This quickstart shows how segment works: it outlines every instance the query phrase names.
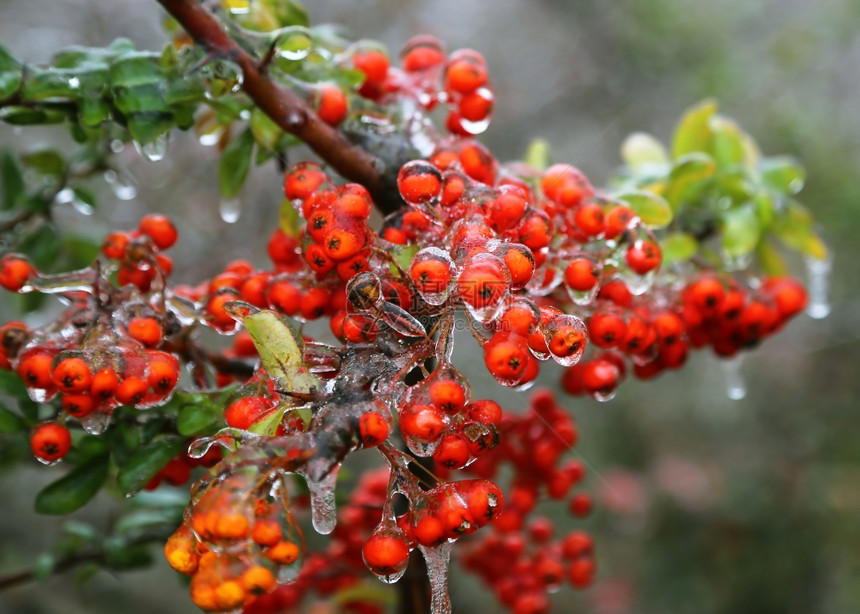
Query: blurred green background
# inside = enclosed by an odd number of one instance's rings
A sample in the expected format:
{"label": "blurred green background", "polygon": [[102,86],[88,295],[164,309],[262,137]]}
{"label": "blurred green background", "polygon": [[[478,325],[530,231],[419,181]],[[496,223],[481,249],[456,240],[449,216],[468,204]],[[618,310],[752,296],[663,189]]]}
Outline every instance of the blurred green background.
{"label": "blurred green background", "polygon": [[[503,160],[517,159],[534,136],[548,139],[558,160],[576,163],[600,186],[618,164],[618,147],[627,133],[643,129],[666,141],[681,111],[704,97],[718,98],[721,111],[748,129],[766,154],[793,153],[808,170],[808,184],[800,196],[815,214],[834,252],[831,316],[823,321],[802,316],[747,357],[744,369],[749,394],[738,402],[726,398],[721,363],[710,356],[695,356],[684,370],[647,383],[628,382],[610,404],[565,398],[581,429],[578,453],[593,469],[587,483],[600,504],[588,522],[565,520],[559,510],[547,508],[563,527],[585,526],[596,535],[600,580],[582,595],[565,588],[553,598],[555,612],[712,614],[841,614],[860,611],[860,275],[860,182],[860,4],[854,0],[799,1],[587,0],[433,0],[306,1],[313,23],[341,23],[349,35],[380,40],[394,53],[411,36],[424,32],[438,35],[451,48],[474,47],[487,57],[498,100],[492,127],[482,139]],[[110,229],[134,225],[145,210],[170,211],[183,239],[174,251],[177,279],[188,282],[213,275],[231,258],[246,257],[265,265],[264,237],[274,221],[280,187],[274,169],[258,169],[242,194],[243,214],[234,225],[219,218],[215,153],[184,133],[174,137],[166,163],[148,163],[128,147],[119,157],[139,185],[138,198],[122,202],[105,189],[95,218],[61,210],[59,220],[71,230],[97,240]],[[69,44],[104,45],[119,35],[131,38],[142,48],[162,47],[161,11],[153,0],[3,0],[0,4],[0,42],[25,61],[46,61],[53,50]],[[153,571],[98,576],[80,588],[72,574],[0,593],[0,613],[156,612],[170,614],[196,611],[174,573],[158,558]],[[59,474],[33,466],[0,474],[0,575],[28,566],[57,538],[59,522],[31,513],[34,492]],[[497,609],[491,597],[457,573],[452,589],[456,612]],[[58,140],[60,130],[16,130],[0,124],[0,144],[25,151]],[[498,389],[481,370],[472,372],[475,392],[522,408],[527,395]],[[75,516],[105,525],[117,515],[118,504],[103,496]],[[545,368],[542,382],[555,387],[559,370]],[[4,322],[15,307],[6,295],[0,304]],[[457,351],[459,363],[468,363],[470,341]]]}

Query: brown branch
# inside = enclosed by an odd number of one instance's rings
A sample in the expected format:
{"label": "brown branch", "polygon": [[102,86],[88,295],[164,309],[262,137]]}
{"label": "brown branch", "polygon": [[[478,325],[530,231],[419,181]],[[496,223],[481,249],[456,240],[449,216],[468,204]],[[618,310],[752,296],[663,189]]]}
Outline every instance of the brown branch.
{"label": "brown branch", "polygon": [[360,147],[352,143],[336,129],[322,121],[306,102],[291,90],[272,81],[266,73],[266,68],[233,40],[215,17],[195,0],[157,0],[169,14],[179,22],[193,39],[213,55],[234,62],[241,68],[243,75],[242,88],[259,108],[282,129],[298,137],[341,175],[347,179],[364,185],[371,193],[377,206],[385,213],[395,210],[399,205],[389,198],[383,175],[384,168],[382,162]]}

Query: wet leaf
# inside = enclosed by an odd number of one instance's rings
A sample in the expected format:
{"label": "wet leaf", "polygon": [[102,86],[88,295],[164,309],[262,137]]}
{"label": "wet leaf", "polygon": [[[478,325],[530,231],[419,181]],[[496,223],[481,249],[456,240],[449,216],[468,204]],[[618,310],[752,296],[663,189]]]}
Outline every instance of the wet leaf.
{"label": "wet leaf", "polygon": [[719,167],[729,167],[743,164],[745,160],[745,151],[742,132],[735,122],[719,116],[713,116],[710,120],[711,138],[708,150]]}
{"label": "wet leaf", "polygon": [[685,112],[675,130],[673,138],[672,151],[673,158],[678,158],[684,154],[707,151],[711,137],[710,119],[716,113],[717,105],[715,101],[708,99],[692,107]]}
{"label": "wet leaf", "polygon": [[279,126],[257,107],[251,113],[249,125],[255,140],[260,147],[269,150],[271,150],[275,148],[283,132]]}
{"label": "wet leaf", "polygon": [[117,484],[122,493],[131,494],[141,489],[171,460],[184,450],[186,446],[186,440],[176,437],[164,437],[136,450],[131,453],[124,464],[120,467],[117,477]]}
{"label": "wet leaf", "polygon": [[278,407],[270,412],[263,418],[252,424],[248,430],[253,433],[266,436],[274,436],[282,421],[285,411],[284,407]]}
{"label": "wet leaf", "polygon": [[543,139],[534,139],[529,144],[523,157],[523,161],[530,166],[541,171],[545,171],[552,164],[552,152],[549,143]]}
{"label": "wet leaf", "polygon": [[283,390],[308,393],[319,389],[319,383],[304,364],[303,351],[290,328],[272,311],[262,311],[245,318],[244,325],[250,335],[268,373]]}
{"label": "wet leaf", "polygon": [[108,78],[111,86],[127,88],[144,85],[159,84],[164,80],[164,75],[158,64],[159,55],[148,52],[130,52],[114,62],[110,68]]}
{"label": "wet leaf", "polygon": [[50,111],[42,109],[33,109],[21,106],[9,106],[0,109],[0,119],[9,124],[14,125],[32,125],[62,123],[66,118],[66,114],[58,111]]}
{"label": "wet leaf", "polygon": [[222,196],[229,199],[237,197],[247,177],[251,164],[251,158],[255,142],[253,133],[250,128],[245,130],[232,140],[222,154],[219,161],[218,176],[220,189]]}
{"label": "wet leaf", "polygon": [[279,211],[279,226],[282,232],[289,237],[297,240],[300,236],[304,221],[298,211],[288,199],[284,198]]}
{"label": "wet leaf", "polygon": [[37,494],[35,502],[35,511],[40,514],[57,515],[70,513],[82,507],[95,496],[107,478],[110,458],[109,454],[102,454],[91,459],[86,463],[75,468],[58,480],[45,487]]}
{"label": "wet leaf", "polygon": [[803,168],[793,159],[789,157],[781,156],[767,158],[762,160],[759,167],[764,185],[781,194],[792,195],[797,193],[803,188],[806,178],[806,174]]}
{"label": "wet leaf", "polygon": [[643,191],[628,191],[615,196],[629,205],[640,218],[643,224],[650,227],[657,228],[666,226],[672,221],[673,215],[672,210],[667,202],[660,196],[651,192]]}
{"label": "wet leaf", "polygon": [[777,249],[768,241],[761,241],[756,251],[756,255],[762,270],[766,275],[776,277],[788,274],[788,268],[784,260]]}

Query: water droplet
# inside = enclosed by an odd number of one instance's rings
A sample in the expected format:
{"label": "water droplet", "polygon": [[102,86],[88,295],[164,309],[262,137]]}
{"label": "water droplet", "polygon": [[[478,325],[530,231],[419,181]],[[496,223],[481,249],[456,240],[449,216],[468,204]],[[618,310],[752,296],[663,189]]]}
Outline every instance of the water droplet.
{"label": "water droplet", "polygon": [[287,60],[296,61],[305,59],[313,49],[313,42],[309,31],[303,27],[294,27],[282,30],[278,37],[277,47],[279,56]]}
{"label": "water droplet", "polygon": [[449,541],[438,546],[430,548],[418,545],[427,564],[427,571],[431,589],[431,614],[451,614],[451,606],[447,587],[450,556],[452,545]]}
{"label": "water droplet", "polygon": [[158,136],[153,142],[142,145],[134,141],[135,148],[142,157],[151,162],[156,162],[162,160],[165,156],[168,146],[170,132]]}
{"label": "water droplet", "polygon": [[319,533],[325,535],[331,533],[335,528],[337,517],[336,513],[335,490],[340,465],[335,465],[320,481],[307,481],[310,492],[310,501],[312,513],[312,522],[315,530]]}
{"label": "water droplet", "polygon": [[828,297],[829,289],[829,279],[832,267],[832,261],[828,258],[824,259],[806,258],[805,261],[807,272],[807,282],[809,299],[807,309],[807,314],[814,319],[822,319],[829,315],[831,307]]}
{"label": "water droplet", "polygon": [[115,139],[110,142],[110,148],[113,153],[119,153],[123,151],[125,144],[121,139]]}
{"label": "water droplet", "polygon": [[574,315],[560,314],[551,320],[548,325],[544,327],[544,333],[552,358],[559,364],[566,367],[572,366],[579,362],[585,350],[587,336],[587,329],[583,321]]}
{"label": "water droplet", "polygon": [[73,77],[69,79],[68,84],[71,89],[78,89],[80,86],[80,81],[77,77]]}
{"label": "water droplet", "polygon": [[230,14],[235,15],[242,15],[249,14],[251,9],[251,0],[222,0],[222,6],[227,9]]}
{"label": "water droplet", "polygon": [[727,359],[721,360],[725,381],[726,391],[727,396],[733,400],[738,400],[743,399],[746,395],[746,385],[742,370],[744,356],[741,352],[733,357]]}
{"label": "water droplet", "polygon": [[219,212],[221,217],[224,222],[231,224],[235,223],[239,220],[241,213],[241,202],[239,198],[224,198],[220,201]]}
{"label": "water droplet", "polygon": [[426,247],[418,252],[414,257],[410,269],[413,279],[427,279],[427,283],[417,284],[417,289],[424,301],[431,305],[441,305],[448,299],[450,280],[454,275],[454,264],[449,254],[445,251],[436,247]]}
{"label": "water droplet", "polygon": [[130,200],[136,197],[137,193],[136,182],[126,171],[110,169],[104,172],[104,179],[110,186],[116,197],[122,200]]}

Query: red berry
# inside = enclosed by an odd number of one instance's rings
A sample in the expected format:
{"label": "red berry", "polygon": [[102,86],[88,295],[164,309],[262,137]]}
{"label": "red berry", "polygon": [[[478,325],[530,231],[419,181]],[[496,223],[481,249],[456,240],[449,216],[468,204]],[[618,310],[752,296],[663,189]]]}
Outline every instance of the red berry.
{"label": "red berry", "polygon": [[44,462],[53,462],[62,458],[68,453],[71,448],[71,435],[68,429],[63,426],[53,423],[44,423],[37,426],[33,432],[30,439],[30,447],[37,459]]}
{"label": "red berry", "polygon": [[156,247],[160,250],[165,250],[172,246],[176,241],[178,237],[178,233],[170,220],[165,216],[157,214],[149,214],[142,217],[139,227],[140,231],[151,238]]}

